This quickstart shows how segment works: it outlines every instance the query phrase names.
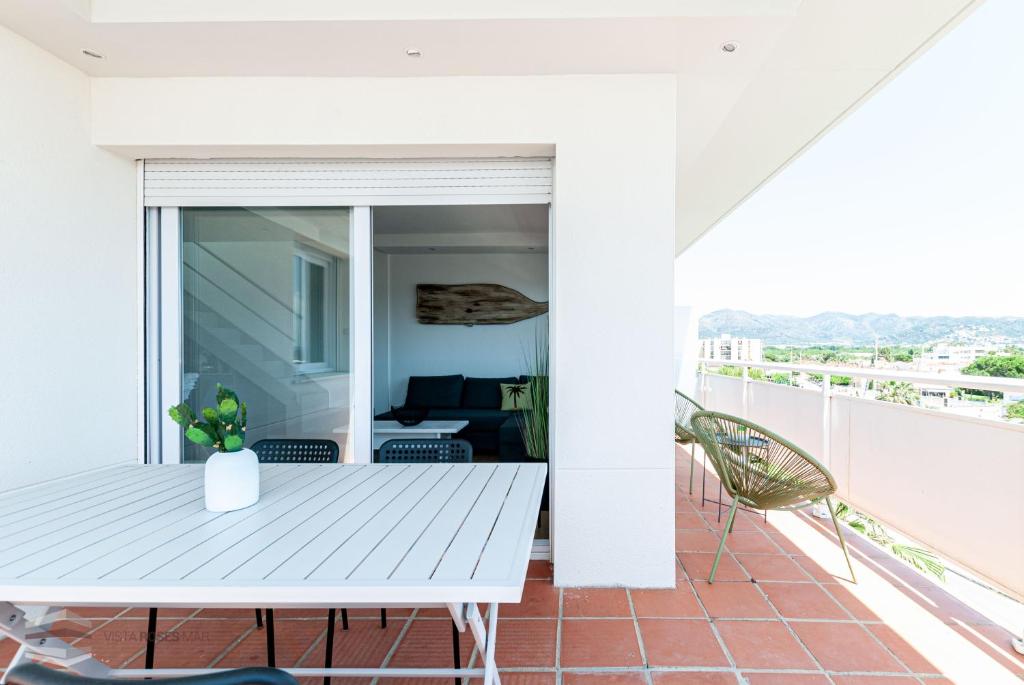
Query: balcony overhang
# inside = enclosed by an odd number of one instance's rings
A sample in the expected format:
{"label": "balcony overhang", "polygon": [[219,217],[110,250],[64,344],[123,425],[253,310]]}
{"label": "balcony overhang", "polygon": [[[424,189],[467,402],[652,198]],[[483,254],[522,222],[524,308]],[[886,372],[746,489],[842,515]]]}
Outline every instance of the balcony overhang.
{"label": "balcony overhang", "polygon": [[[609,0],[605,2],[516,2],[476,3],[448,0],[431,3],[392,2],[338,3],[327,0],[298,0],[288,3],[246,0],[161,2],[156,0],[12,0],[0,6],[0,22],[93,77],[247,77],[251,76],[366,77],[512,76],[566,74],[673,74],[677,80],[676,185],[676,252],[680,252],[730,212],[969,13],[981,0],[875,0],[847,3],[824,0],[680,0]],[[84,55],[83,48],[102,54],[102,60]],[[410,47],[420,51],[419,58],[406,55]]]}

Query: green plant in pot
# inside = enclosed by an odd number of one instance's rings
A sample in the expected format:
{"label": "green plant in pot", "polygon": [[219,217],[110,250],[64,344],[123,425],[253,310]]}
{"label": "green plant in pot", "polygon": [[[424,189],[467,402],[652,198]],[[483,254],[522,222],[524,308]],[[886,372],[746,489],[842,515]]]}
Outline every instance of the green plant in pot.
{"label": "green plant in pot", "polygon": [[[537,333],[534,339],[533,348],[527,353],[526,366],[529,379],[525,389],[526,399],[521,404],[527,408],[517,413],[517,419],[527,455],[531,460],[548,461],[549,455],[549,361],[547,329],[538,325]],[[546,481],[541,509],[548,510],[548,489]]]}
{"label": "green plant in pot", "polygon": [[202,421],[185,402],[169,408],[168,414],[172,420],[183,427],[185,437],[193,443],[217,450],[207,460],[204,473],[204,495],[206,508],[211,511],[223,512],[249,507],[259,499],[259,464],[257,456],[253,451],[244,447],[247,422],[247,407],[233,391],[217,383],[216,406],[203,408],[200,413]]}

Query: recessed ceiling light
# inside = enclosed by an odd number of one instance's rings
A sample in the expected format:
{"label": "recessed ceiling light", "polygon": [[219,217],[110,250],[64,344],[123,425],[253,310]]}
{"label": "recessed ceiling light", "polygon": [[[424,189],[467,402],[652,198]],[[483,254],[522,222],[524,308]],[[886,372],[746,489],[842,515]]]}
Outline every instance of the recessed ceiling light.
{"label": "recessed ceiling light", "polygon": [[409,48],[405,51],[407,56],[417,58],[422,56],[421,50],[417,48]]}
{"label": "recessed ceiling light", "polygon": [[92,50],[83,48],[81,51],[86,56],[96,59],[104,59],[104,55]]}
{"label": "recessed ceiling light", "polygon": [[731,42],[722,43],[721,48],[722,52],[731,53],[736,51],[738,46],[737,43],[729,41]]}

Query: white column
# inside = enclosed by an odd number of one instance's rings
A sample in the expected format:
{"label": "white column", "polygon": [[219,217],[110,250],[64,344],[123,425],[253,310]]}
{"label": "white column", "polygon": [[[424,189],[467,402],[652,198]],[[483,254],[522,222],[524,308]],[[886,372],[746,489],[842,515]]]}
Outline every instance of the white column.
{"label": "white column", "polygon": [[352,209],[352,258],[351,262],[353,295],[351,327],[353,331],[353,356],[351,369],[350,416],[346,447],[346,461],[357,463],[370,463],[372,459],[372,385],[373,309],[372,304],[373,240],[371,207],[361,206]]}

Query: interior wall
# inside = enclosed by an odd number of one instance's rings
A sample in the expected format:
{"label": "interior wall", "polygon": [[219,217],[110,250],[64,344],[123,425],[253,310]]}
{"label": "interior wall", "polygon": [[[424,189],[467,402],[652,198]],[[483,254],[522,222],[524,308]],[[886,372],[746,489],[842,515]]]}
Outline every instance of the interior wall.
{"label": "interior wall", "polygon": [[500,146],[508,154],[536,155],[542,146],[554,150],[555,172],[552,209],[550,346],[552,377],[551,485],[554,580],[560,586],[670,587],[675,583],[674,530],[674,452],[672,439],[674,226],[675,222],[676,78],[663,74],[422,78],[99,78],[93,80],[93,141],[128,156],[173,157],[336,156],[343,150],[359,150],[358,156],[460,156]]}
{"label": "interior wall", "polygon": [[84,74],[0,26],[0,93],[4,93],[0,134],[0,318],[4,323],[0,348],[0,491],[114,463],[134,461],[139,457],[138,298],[135,164],[91,144],[90,83]]}
{"label": "interior wall", "polygon": [[502,377],[517,376],[527,372],[526,362],[539,327],[546,327],[548,317],[544,316],[506,325],[427,325],[416,322],[416,284],[493,283],[509,287],[537,301],[548,301],[548,255],[517,253],[485,254],[400,254],[384,255],[378,252],[378,262],[384,259],[389,276],[386,289],[375,287],[375,312],[388,314],[375,322],[375,353],[383,352],[382,333],[387,336],[387,361],[375,360],[376,376],[385,375],[375,393],[375,413],[404,403],[409,376],[459,374],[476,377]]}

